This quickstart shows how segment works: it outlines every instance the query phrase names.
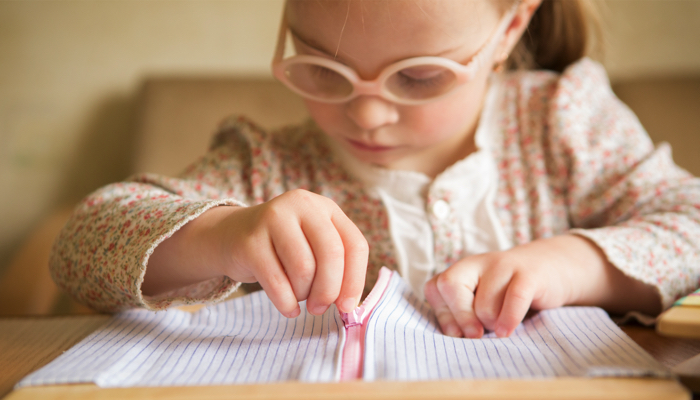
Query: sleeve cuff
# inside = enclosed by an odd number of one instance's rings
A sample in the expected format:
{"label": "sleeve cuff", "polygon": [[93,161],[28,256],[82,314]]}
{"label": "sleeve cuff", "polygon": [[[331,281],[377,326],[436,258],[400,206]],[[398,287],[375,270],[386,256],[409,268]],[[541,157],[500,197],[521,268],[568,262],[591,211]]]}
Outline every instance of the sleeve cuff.
{"label": "sleeve cuff", "polygon": [[241,283],[224,276],[225,277],[215,278],[154,296],[149,296],[143,295],[143,303],[146,308],[154,311],[161,310],[174,306],[187,305],[211,302],[218,302],[224,300],[239,288]]}
{"label": "sleeve cuff", "polygon": [[[590,240],[601,249],[610,263],[627,276],[656,288],[658,294],[661,300],[661,305],[664,310],[672,305],[675,300],[673,296],[664,288],[659,277],[654,274],[653,268],[644,268],[641,264],[643,260],[632,260],[635,254],[629,246],[627,241],[617,239],[622,236],[630,230],[623,227],[617,228],[611,227],[600,229],[571,229],[569,233],[581,236]],[[618,229],[622,232],[616,233]]]}
{"label": "sleeve cuff", "polygon": [[233,199],[223,199],[219,200],[206,202],[160,236],[151,244],[142,260],[142,267],[136,283],[138,300],[142,307],[153,311],[162,310],[172,306],[185,305],[221,301],[237,290],[241,283],[234,281],[227,277],[215,278],[154,296],[143,295],[141,289],[149,259],[158,245],[171,236],[189,222],[195,219],[211,208],[219,206],[237,206],[244,207],[248,205]]}

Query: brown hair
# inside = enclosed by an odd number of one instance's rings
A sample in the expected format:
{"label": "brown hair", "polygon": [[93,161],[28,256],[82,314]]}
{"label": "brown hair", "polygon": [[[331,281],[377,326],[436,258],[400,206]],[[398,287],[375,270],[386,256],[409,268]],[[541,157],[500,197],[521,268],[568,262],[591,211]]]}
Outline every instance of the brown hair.
{"label": "brown hair", "polygon": [[510,55],[506,63],[506,69],[547,69],[560,72],[574,62],[585,56],[602,51],[601,40],[602,40],[600,19],[597,10],[591,0],[544,0],[533,16],[528,28]]}

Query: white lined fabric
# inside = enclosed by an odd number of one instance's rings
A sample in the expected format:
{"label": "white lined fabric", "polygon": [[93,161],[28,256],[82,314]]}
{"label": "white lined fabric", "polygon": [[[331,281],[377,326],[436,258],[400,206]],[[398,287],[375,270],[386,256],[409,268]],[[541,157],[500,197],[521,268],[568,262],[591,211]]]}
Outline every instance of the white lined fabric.
{"label": "white lined fabric", "polygon": [[[264,293],[260,291],[191,313],[173,309],[161,312],[134,310],[116,315],[104,326],[46,366],[23,379],[16,387],[78,383],[94,383],[102,387],[211,385],[277,382],[291,380],[314,382],[338,381],[345,330],[337,309],[333,306],[321,316],[309,315],[302,302],[300,317],[288,320],[277,311]],[[365,336],[363,380],[520,379],[582,376],[593,377],[613,376],[628,377],[647,376],[668,377],[672,375],[620,330],[601,309],[592,307],[567,307],[540,312],[520,325],[510,338],[500,339],[491,334],[476,340],[451,338],[441,334],[431,309],[412,292],[409,285],[397,274],[392,274],[389,286],[369,319]]]}
{"label": "white lined fabric", "polygon": [[445,336],[440,333],[434,314],[427,304],[419,300],[401,278],[394,275],[384,297],[369,320],[365,338],[364,380],[406,380],[544,378],[577,376],[598,377],[608,376],[629,377],[650,376],[667,377],[671,374],[618,328],[603,310],[595,307],[566,307],[539,312],[521,324],[509,338],[499,339],[492,332],[481,339],[459,339]]}
{"label": "white lined fabric", "polygon": [[161,312],[133,310],[118,314],[105,326],[43,368],[26,377],[16,387],[73,383],[94,383],[103,387],[243,384],[297,380],[312,382],[325,382],[337,380],[338,345],[344,336],[343,322],[334,306],[321,316],[310,315],[301,303],[302,312],[297,318],[287,319],[278,312],[264,293],[261,291],[192,313],[173,309]]}

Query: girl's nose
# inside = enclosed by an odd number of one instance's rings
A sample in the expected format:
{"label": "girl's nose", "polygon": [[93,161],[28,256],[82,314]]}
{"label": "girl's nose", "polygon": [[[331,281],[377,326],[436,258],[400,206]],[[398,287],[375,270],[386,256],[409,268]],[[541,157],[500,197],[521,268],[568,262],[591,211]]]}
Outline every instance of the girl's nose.
{"label": "girl's nose", "polygon": [[370,130],[397,123],[399,119],[399,112],[394,104],[376,96],[367,96],[363,95],[351,100],[346,107],[346,114],[360,127],[366,130]]}

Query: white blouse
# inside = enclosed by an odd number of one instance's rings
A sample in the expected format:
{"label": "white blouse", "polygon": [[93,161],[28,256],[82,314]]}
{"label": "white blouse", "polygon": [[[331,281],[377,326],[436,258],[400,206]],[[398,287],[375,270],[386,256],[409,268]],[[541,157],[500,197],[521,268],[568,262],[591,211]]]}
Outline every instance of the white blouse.
{"label": "white blouse", "polygon": [[[419,296],[423,297],[423,285],[435,274],[441,272],[434,261],[434,234],[430,219],[442,220],[454,214],[460,225],[464,256],[507,249],[513,246],[496,216],[494,204],[498,175],[495,161],[490,150],[492,142],[493,127],[497,126],[498,108],[494,104],[501,86],[499,76],[495,73],[491,80],[475,135],[475,142],[477,150],[448,168],[433,180],[425,174],[413,171],[391,170],[370,165],[359,161],[336,145],[332,146],[348,171],[357,179],[363,182],[371,193],[381,198],[387,210],[391,235],[395,247],[399,271]],[[438,199],[430,207],[426,207],[428,194],[446,191],[450,193],[449,200]]]}

